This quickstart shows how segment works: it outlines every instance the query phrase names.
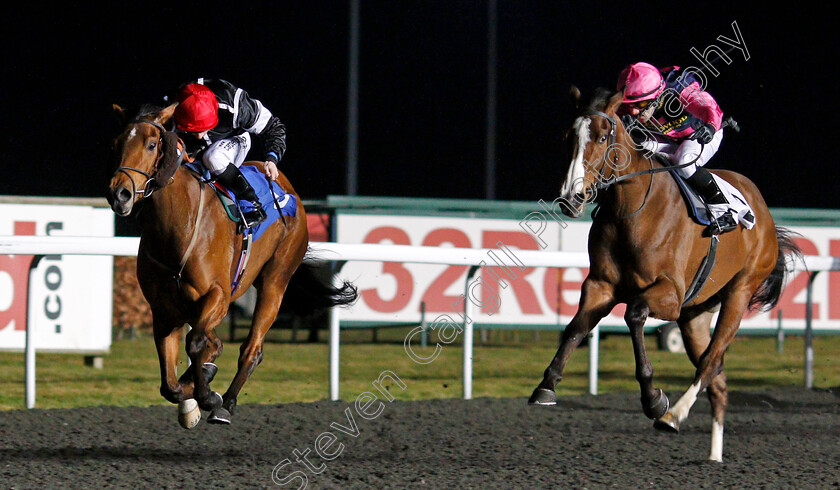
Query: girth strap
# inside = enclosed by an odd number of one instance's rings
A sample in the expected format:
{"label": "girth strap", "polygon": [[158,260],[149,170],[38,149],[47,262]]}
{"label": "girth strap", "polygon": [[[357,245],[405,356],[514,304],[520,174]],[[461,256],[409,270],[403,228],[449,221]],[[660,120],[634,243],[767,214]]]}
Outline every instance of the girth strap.
{"label": "girth strap", "polygon": [[684,306],[691,302],[701,291],[712,271],[715,264],[715,257],[719,239],[717,235],[712,235],[709,251],[707,255],[703,260],[689,288],[688,288],[686,297],[683,303]]}
{"label": "girth strap", "polygon": [[249,260],[251,248],[250,247],[253,235],[250,228],[243,233],[242,246],[239,262],[237,268],[231,288],[231,294],[235,293],[245,272],[245,268]]}

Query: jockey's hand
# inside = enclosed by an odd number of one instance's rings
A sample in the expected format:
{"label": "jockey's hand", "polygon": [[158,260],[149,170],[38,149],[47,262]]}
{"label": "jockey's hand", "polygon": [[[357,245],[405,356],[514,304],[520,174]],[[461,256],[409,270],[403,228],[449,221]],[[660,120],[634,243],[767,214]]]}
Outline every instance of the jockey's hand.
{"label": "jockey's hand", "polygon": [[279,175],[279,171],[276,164],[272,161],[265,161],[264,164],[264,171],[267,176],[272,180],[276,179]]}
{"label": "jockey's hand", "polygon": [[695,132],[693,136],[694,139],[704,144],[707,144],[711,142],[714,136],[715,132],[714,126],[710,123],[706,123],[706,124],[697,130]]}

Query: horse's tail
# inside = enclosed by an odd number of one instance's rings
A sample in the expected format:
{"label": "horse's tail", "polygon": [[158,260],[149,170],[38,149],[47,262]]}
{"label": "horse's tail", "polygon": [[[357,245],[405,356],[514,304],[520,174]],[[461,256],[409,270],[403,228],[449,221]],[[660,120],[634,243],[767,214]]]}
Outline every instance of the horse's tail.
{"label": "horse's tail", "polygon": [[344,306],[352,304],[358,297],[357,287],[348,281],[338,286],[333,285],[332,280],[333,275],[331,269],[311,262],[303,262],[292,276],[283,299],[283,307],[300,316],[306,316],[336,306]]}
{"label": "horse's tail", "polygon": [[788,229],[781,227],[776,227],[776,231],[778,244],[778,255],[775,267],[769,275],[760,285],[752,297],[749,303],[749,309],[755,309],[760,308],[764,310],[772,309],[777,303],[781,295],[784,283],[784,279],[788,270],[787,263],[797,258],[801,259],[803,255],[802,251],[796,244],[792,237],[797,234]]}

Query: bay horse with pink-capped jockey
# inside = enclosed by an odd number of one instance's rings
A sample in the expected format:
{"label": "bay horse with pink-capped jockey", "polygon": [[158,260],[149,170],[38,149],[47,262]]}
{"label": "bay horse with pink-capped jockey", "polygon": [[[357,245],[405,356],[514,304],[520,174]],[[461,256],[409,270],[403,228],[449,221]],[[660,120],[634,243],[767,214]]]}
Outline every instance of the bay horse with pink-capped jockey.
{"label": "bay horse with pink-capped jockey", "polygon": [[[758,189],[749,179],[732,171],[713,171],[743,196],[752,214],[749,228],[742,223],[727,233],[710,235],[705,226],[689,215],[679,183],[671,174],[675,170],[643,150],[627,132],[617,111],[624,98],[623,92],[601,92],[586,106],[580,107],[580,92],[572,89],[579,113],[567,134],[568,168],[559,199],[564,203],[563,213],[574,218],[581,215],[589,202],[598,202],[588,240],[589,272],[582,285],[579,309],[564,331],[560,347],[529,400],[530,405],[556,405],[555,387],[562,378],[569,356],[593,328],[619,304],[627,304],[625,320],[630,330],[643,411],[659,430],[677,432],[698,397],[705,389],[711,402],[712,420],[710,460],[722,461],[724,420],[727,403],[726,377],[723,370],[724,356],[748,308],[771,308],[781,296],[787,261],[800,253],[787,230],[777,227]],[[646,351],[643,326],[649,317],[678,323],[689,358],[696,368],[694,381],[673,406],[665,393],[654,385],[654,373]],[[719,312],[713,333],[709,330],[714,313]],[[704,270],[706,277],[701,281],[696,280]]]}

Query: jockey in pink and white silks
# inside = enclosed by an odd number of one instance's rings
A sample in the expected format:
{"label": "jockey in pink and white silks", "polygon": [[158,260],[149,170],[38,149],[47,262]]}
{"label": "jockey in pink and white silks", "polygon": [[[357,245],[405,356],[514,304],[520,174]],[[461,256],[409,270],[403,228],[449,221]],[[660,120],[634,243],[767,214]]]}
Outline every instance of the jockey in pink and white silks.
{"label": "jockey in pink and white silks", "polygon": [[[734,230],[738,223],[729,211],[730,207],[726,197],[709,171],[703,167],[718,150],[723,136],[722,123],[723,113],[714,98],[704,90],[696,74],[690,71],[683,72],[676,66],[659,69],[649,63],[639,62],[626,67],[618,77],[617,90],[624,90],[624,98],[618,112],[628,126],[642,124],[643,131],[628,130],[643,150],[665,154],[677,168],[677,172],[695,189],[709,207],[713,215],[711,229],[716,234]],[[646,136],[639,141],[639,132]]]}

